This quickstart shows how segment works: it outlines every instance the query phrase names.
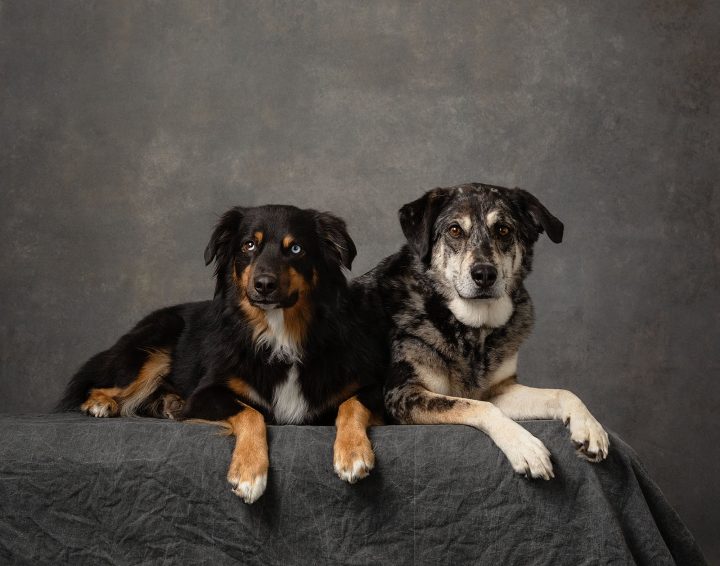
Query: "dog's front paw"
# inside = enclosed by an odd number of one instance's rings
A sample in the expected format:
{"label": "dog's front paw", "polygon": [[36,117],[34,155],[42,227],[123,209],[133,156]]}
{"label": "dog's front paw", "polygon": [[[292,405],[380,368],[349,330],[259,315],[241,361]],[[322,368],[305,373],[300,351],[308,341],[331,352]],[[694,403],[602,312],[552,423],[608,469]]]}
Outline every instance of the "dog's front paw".
{"label": "dog's front paw", "polygon": [[339,434],[335,442],[334,449],[334,469],[337,475],[343,480],[353,484],[369,475],[375,464],[375,458],[369,438],[365,435],[345,435]]}
{"label": "dog's front paw", "polygon": [[250,466],[245,466],[239,463],[233,462],[231,465],[227,475],[227,480],[231,484],[233,493],[239,497],[247,504],[251,504],[264,494],[267,483],[267,467],[258,467],[254,469]]}
{"label": "dog's front paw", "polygon": [[607,457],[609,450],[609,439],[607,434],[600,423],[594,418],[590,412],[586,410],[573,412],[566,420],[566,425],[570,430],[572,440],[576,448],[578,455],[592,462],[599,462],[603,460]]}
{"label": "dog's front paw", "polygon": [[554,477],[553,469],[549,452],[543,443],[520,425],[512,421],[504,423],[501,430],[492,434],[492,438],[508,459],[515,472],[530,478],[541,478],[548,480]]}

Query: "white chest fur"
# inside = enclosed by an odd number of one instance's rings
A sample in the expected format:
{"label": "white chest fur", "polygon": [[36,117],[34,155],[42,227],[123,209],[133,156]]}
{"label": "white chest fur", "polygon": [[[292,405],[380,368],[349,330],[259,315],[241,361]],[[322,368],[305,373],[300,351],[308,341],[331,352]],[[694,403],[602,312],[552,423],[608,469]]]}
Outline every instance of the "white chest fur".
{"label": "white chest fur", "polygon": [[273,309],[265,312],[265,315],[268,327],[257,339],[258,345],[267,345],[271,351],[271,360],[276,359],[290,362],[297,361],[301,355],[300,347],[286,328],[284,320],[284,314],[282,309]]}
{"label": "white chest fur", "polygon": [[509,296],[503,296],[497,299],[464,299],[460,297],[456,297],[450,300],[448,306],[452,313],[459,321],[467,326],[474,327],[479,327],[483,326],[496,328],[506,324],[513,312],[513,303]]}
{"label": "white chest fur", "polygon": [[297,424],[303,422],[308,415],[309,405],[302,392],[299,381],[299,372],[297,367],[294,363],[288,371],[287,380],[276,387],[273,394],[273,410],[276,421],[281,424]]}

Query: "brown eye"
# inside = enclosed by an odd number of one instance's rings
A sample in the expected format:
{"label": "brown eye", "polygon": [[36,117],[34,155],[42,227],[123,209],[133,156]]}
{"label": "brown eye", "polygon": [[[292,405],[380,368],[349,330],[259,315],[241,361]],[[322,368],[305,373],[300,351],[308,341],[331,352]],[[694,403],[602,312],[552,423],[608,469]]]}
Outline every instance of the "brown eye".
{"label": "brown eye", "polygon": [[448,232],[452,238],[458,238],[463,235],[463,231],[461,227],[456,224],[453,225],[448,228]]}
{"label": "brown eye", "polygon": [[510,233],[510,229],[509,227],[504,225],[500,225],[499,227],[498,225],[497,231],[498,235],[502,237],[507,237]]}
{"label": "brown eye", "polygon": [[241,250],[245,253],[249,253],[255,250],[257,246],[255,241],[249,240],[251,241],[246,241],[242,246]]}

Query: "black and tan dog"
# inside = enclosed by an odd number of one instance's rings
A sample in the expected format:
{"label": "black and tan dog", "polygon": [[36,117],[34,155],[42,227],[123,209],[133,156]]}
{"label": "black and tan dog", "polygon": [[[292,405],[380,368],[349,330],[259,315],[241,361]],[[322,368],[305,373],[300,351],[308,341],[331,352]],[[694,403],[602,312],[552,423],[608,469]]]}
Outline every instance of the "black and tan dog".
{"label": "black and tan dog", "polygon": [[284,206],[230,209],[220,220],[205,251],[206,264],[215,261],[216,289],[214,300],[173,306],[151,313],[109,349],[94,356],[74,376],[61,403],[62,410],[79,410],[97,417],[132,415],[219,421],[237,438],[227,478],[236,494],[249,504],[264,494],[269,466],[265,422],[284,424],[321,423],[336,417],[337,433],[334,451],[334,466],[339,477],[352,483],[366,476],[374,466],[374,455],[365,430],[382,411],[382,395],[372,368],[381,367],[380,352],[367,341],[349,299],[344,269],[349,269],[357,252],[342,220],[330,214]]}
{"label": "black and tan dog", "polygon": [[511,419],[564,419],[581,454],[593,462],[606,458],[609,437],[581,401],[569,391],[529,388],[516,383],[518,349],[533,325],[533,306],[523,283],[531,268],[534,244],[544,230],[556,244],[562,240],[563,224],[527,191],[471,183],[455,187],[435,189],[400,209],[400,222],[408,243],[400,252],[383,260],[375,269],[353,282],[352,289],[359,301],[375,305],[377,327],[385,326],[384,334],[391,348],[391,360],[385,390],[386,409],[396,421],[409,424],[453,423],[471,425],[487,433],[507,457],[516,473],[548,479],[554,475],[549,454],[543,443]]}

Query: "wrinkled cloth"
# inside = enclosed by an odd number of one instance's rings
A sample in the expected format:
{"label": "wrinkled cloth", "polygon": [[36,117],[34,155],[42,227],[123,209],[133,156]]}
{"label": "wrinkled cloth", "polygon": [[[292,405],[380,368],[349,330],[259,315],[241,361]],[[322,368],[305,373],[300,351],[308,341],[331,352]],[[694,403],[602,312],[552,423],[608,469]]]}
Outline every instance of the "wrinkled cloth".
{"label": "wrinkled cloth", "polygon": [[556,421],[530,421],[521,423],[544,442],[553,455],[555,479],[530,481],[514,474],[502,453],[485,434],[466,426],[387,426],[370,429],[378,463],[369,477],[352,486],[335,477],[332,466],[334,427],[270,426],[268,430],[271,465],[266,494],[249,506],[233,494],[225,478],[234,438],[220,435],[215,426],[136,418],[96,419],[75,414],[0,417],[0,564],[8,564],[324,564],[487,564],[492,565],[705,564],[698,546],[629,447],[613,434],[608,460],[593,465],[577,457],[565,428]]}

